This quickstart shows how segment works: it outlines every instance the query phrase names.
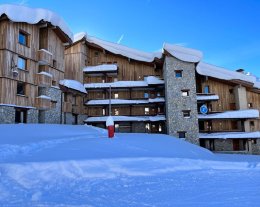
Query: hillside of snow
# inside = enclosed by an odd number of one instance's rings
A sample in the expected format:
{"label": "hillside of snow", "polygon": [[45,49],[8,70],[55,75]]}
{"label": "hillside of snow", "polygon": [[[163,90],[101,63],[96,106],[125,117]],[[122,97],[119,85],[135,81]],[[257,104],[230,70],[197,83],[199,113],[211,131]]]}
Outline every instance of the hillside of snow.
{"label": "hillside of snow", "polygon": [[115,139],[108,139],[106,130],[88,126],[18,124],[20,125],[0,125],[1,134],[0,143],[0,206],[46,206],[123,207],[127,206],[134,207],[151,206],[155,207],[174,206],[256,206],[260,201],[260,156],[226,155],[215,155],[207,150],[178,139],[166,135],[144,134],[116,134]]}

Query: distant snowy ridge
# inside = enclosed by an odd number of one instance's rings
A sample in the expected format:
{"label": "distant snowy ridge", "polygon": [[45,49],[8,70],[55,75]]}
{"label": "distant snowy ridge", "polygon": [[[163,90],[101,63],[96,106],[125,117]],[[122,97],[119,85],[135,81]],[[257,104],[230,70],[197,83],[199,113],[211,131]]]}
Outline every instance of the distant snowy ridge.
{"label": "distant snowy ridge", "polygon": [[25,6],[19,5],[3,4],[1,5],[0,6],[0,15],[1,17],[4,13],[11,21],[16,22],[25,22],[31,24],[36,24],[43,20],[44,21],[49,22],[54,26],[58,26],[72,41],[73,39],[73,34],[67,25],[67,24],[62,18],[52,11],[40,8],[30,8]]}

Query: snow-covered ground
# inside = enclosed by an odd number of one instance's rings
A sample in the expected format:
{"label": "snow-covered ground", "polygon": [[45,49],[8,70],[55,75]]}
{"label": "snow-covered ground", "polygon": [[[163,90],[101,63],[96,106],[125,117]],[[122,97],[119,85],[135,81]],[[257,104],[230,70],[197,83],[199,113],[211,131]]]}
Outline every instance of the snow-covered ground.
{"label": "snow-covered ground", "polygon": [[260,156],[224,155],[216,155],[204,149],[166,135],[132,134],[116,134],[115,139],[108,139],[106,130],[88,126],[42,125],[0,125],[0,206],[60,206],[101,207],[128,207],[203,206],[258,206],[260,202]]}

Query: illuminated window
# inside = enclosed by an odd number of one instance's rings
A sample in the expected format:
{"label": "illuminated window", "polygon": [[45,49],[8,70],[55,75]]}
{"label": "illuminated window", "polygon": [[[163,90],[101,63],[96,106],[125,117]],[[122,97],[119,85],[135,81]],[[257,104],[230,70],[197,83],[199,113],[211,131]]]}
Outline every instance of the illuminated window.
{"label": "illuminated window", "polygon": [[145,107],[145,115],[149,115],[149,107]]}
{"label": "illuminated window", "polygon": [[189,90],[182,90],[182,96],[185,97],[189,96]]}

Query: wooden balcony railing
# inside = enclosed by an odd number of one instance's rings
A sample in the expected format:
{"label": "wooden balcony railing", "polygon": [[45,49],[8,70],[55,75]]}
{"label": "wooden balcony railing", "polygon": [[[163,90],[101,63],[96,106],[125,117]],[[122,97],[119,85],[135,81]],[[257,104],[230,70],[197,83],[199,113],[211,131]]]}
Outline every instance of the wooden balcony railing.
{"label": "wooden balcony railing", "polygon": [[38,61],[40,65],[52,65],[53,60],[52,53],[51,53],[48,51],[44,49],[40,49],[38,52]]}
{"label": "wooden balcony railing", "polygon": [[52,76],[50,74],[43,72],[39,72],[41,73],[37,73],[36,76],[37,85],[41,87],[51,87],[52,83]]}
{"label": "wooden balcony railing", "polygon": [[40,96],[38,97],[36,97],[35,104],[36,108],[40,110],[46,110],[51,109],[51,99]]}

